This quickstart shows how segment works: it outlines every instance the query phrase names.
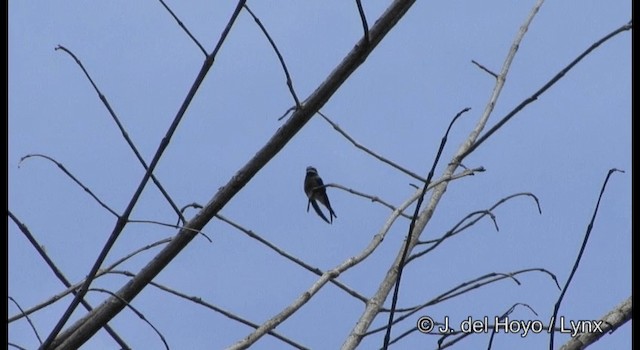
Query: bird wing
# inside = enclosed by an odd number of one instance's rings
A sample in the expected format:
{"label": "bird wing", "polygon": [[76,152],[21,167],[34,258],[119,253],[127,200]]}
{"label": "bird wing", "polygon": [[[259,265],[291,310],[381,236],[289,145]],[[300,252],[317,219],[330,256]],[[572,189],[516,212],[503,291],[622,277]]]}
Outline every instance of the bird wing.
{"label": "bird wing", "polygon": [[326,217],[321,210],[319,206],[316,201],[317,200],[310,200],[310,202],[317,214],[325,221],[330,224],[332,223],[326,218]]}

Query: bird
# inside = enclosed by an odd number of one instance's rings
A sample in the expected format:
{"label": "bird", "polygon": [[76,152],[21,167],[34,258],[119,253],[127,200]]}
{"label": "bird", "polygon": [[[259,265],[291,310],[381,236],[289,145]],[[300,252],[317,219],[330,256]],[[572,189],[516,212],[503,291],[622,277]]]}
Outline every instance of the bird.
{"label": "bird", "polygon": [[[311,166],[306,167],[306,176],[304,182],[304,190],[308,198],[307,213],[309,210],[309,205],[312,205],[317,214],[325,221],[330,224],[332,224],[333,218],[337,218],[337,216],[331,207],[323,181],[318,174],[317,170]],[[317,201],[323,204],[329,211],[330,219],[328,220],[317,203]]]}

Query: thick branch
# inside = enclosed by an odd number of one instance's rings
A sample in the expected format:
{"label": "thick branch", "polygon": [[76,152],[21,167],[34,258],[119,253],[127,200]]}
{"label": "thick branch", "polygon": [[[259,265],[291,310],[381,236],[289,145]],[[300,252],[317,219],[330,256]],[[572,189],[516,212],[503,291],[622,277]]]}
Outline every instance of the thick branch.
{"label": "thick branch", "polygon": [[[395,0],[376,22],[370,31],[370,41],[367,46],[361,39],[356,45],[320,86],[306,99],[302,107],[296,110],[292,115],[261,149],[222,187],[218,191],[202,210],[186,224],[173,240],[132,279],[117,292],[118,297],[111,297],[92,312],[80,319],[58,338],[65,341],[56,349],[76,349],[92,336],[99,329],[121,311],[126,305],[120,300],[131,301],[161,271],[166,267],[195,236],[194,230],[199,231],[272,159],[331,97],[344,82],[365,60],[377,45],[402,17],[416,0]],[[159,159],[159,155],[151,162],[150,169],[154,168]],[[149,179],[150,174],[146,174],[143,184]],[[202,68],[206,72],[210,64]],[[186,110],[186,104],[180,111]],[[240,1],[239,6],[244,4]],[[195,84],[196,89],[199,84]]]}

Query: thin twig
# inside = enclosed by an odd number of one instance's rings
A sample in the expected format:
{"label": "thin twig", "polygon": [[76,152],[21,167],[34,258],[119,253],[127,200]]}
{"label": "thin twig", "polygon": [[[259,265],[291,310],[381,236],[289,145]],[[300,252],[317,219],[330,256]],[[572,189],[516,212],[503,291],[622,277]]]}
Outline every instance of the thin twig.
{"label": "thin twig", "polygon": [[19,164],[26,160],[30,158],[37,157],[46,159],[54,163],[61,170],[87,193],[101,206],[109,212],[115,216],[119,218],[120,216],[112,209],[105,203],[101,200],[86,186],[80,181],[71,173],[68,171],[64,165],[51,157],[43,154],[29,154],[21,157]]}
{"label": "thin twig", "polygon": [[403,167],[377,154],[366,147],[357,142],[328,117],[320,111],[316,112],[335,129],[339,133],[343,136],[357,148],[362,150],[368,154],[379,160],[408,175],[424,183],[426,182],[426,179]]}
{"label": "thin twig", "polygon": [[[499,229],[495,217],[492,213],[492,211],[502,204],[513,198],[521,196],[527,196],[533,198],[537,206],[539,213],[542,214],[538,198],[531,193],[524,192],[522,193],[518,193],[505,197],[501,199],[488,209],[473,212],[467,215],[442,236],[438,239],[425,241],[419,241],[416,245],[427,244],[433,244],[433,246],[412,255],[407,259],[407,263],[424,255],[433,250],[446,239],[458,234],[461,232],[474,225],[484,217],[488,215],[494,223],[496,230],[499,231]],[[477,217],[467,223],[466,225],[462,226],[463,223],[470,218],[477,215]]]}
{"label": "thin twig", "polygon": [[[530,268],[507,273],[503,273],[493,272],[462,283],[454,287],[430,300],[418,305],[404,308],[397,308],[396,311],[400,313],[405,313],[394,321],[394,325],[398,323],[427,307],[438,304],[487,285],[506,279],[514,281],[518,286],[522,283],[514,277],[518,275],[531,272],[542,272],[550,276],[558,288],[560,288],[556,276],[548,270],[541,268]],[[387,329],[388,325],[385,325],[366,332],[363,336],[368,336],[382,331]],[[385,312],[388,310],[380,310]]]}
{"label": "thin twig", "polygon": [[[416,0],[396,0],[391,4],[370,29],[370,45],[357,44],[305,101],[302,108],[294,111],[292,115],[253,156],[250,160],[243,165],[225,185],[221,187],[200,212],[188,222],[185,226],[199,231],[288,143],[356,70],[409,9]],[[118,294],[126,300],[131,300],[187,246],[196,235],[182,229],[167,246],[160,252],[130,281],[119,289]],[[117,298],[109,298],[91,313],[84,316],[63,332],[58,339],[65,342],[60,345],[61,349],[74,349],[79,347],[99,329],[99,325],[106,323],[118,314],[124,306]],[[213,54],[209,55],[193,87],[178,114],[181,118],[214,59],[215,54],[222,44],[220,40]],[[153,169],[180,120],[176,120],[164,140],[151,165]],[[223,35],[224,39],[245,2],[240,1]],[[257,330],[262,334],[263,328]],[[149,179],[143,180],[143,185]]]}
{"label": "thin twig", "polygon": [[471,60],[471,62],[484,71],[491,75],[495,78],[497,79],[498,77],[498,75],[481,64],[474,60]]}
{"label": "thin twig", "polygon": [[363,35],[366,42],[367,43],[369,43],[369,30],[368,25],[361,1],[362,0],[356,0],[356,2],[358,9],[359,14],[363,28],[364,35],[363,33]]}
{"label": "thin twig", "polygon": [[472,152],[498,130],[508,121],[529,104],[535,101],[547,90],[563,77],[575,66],[583,59],[594,50],[607,41],[617,35],[632,28],[632,21],[629,21],[628,23],[618,28],[597,41],[588,48],[559,72],[531,96],[523,101],[506,115],[502,118],[490,129],[477,139],[475,143],[461,155],[460,159],[462,159]]}
{"label": "thin twig", "polygon": [[301,108],[301,104],[293,87],[292,80],[286,65],[282,56],[274,41],[268,33],[266,29],[257,16],[256,16],[245,3],[244,7],[254,20],[268,40],[270,44],[274,50],[283,69],[286,76],[286,82],[290,92],[295,102],[297,108]]}
{"label": "thin twig", "polygon": [[[239,14],[246,0],[239,0],[238,4],[224,30],[213,51],[205,60],[198,75],[170,126],[157,149],[151,162],[135,192],[121,217],[117,222],[95,263],[89,273],[86,282],[80,290],[43,344],[42,349],[49,349],[56,337],[68,320],[87,290],[101,265],[125,226],[127,220],[153,173],[159,161],[170,142],[187,109],[214,62],[215,58]],[[55,347],[61,344],[63,348],[78,348],[99,329],[99,321],[87,326],[90,330],[86,332],[79,332],[77,337],[72,336],[75,331],[83,328],[80,322],[85,322],[82,318],[59,337],[56,342]],[[124,309],[124,304],[116,302],[111,304],[102,304],[120,310]],[[140,292],[141,288],[136,289],[129,289],[129,294],[125,299],[132,298]],[[102,310],[101,307],[95,310]],[[159,270],[154,273],[159,273]]]}
{"label": "thin twig", "polygon": [[[138,249],[119,259],[109,266],[101,270],[96,274],[96,278],[101,276],[110,271],[125,261],[142,252],[162,244],[170,242],[173,238],[169,237]],[[66,290],[53,296],[47,300],[25,311],[26,315],[33,313],[61,299],[65,296],[71,293],[75,293],[77,289],[86,281],[84,279],[74,284],[68,286]],[[8,323],[10,323],[21,318],[23,316],[19,314],[8,318]],[[122,345],[123,349],[128,349],[130,348],[125,342],[118,342]],[[109,328],[108,324],[105,324],[105,329]]]}
{"label": "thin twig", "polygon": [[[252,231],[245,228],[223,216],[219,214],[215,216],[222,221],[228,224],[252,238],[258,241],[277,253],[282,256],[307,270],[321,277],[325,272],[318,268],[310,265],[300,259],[295,257],[261,237]],[[357,299],[365,303],[366,303],[368,299],[359,293],[335,279],[331,279],[330,282]]]}
{"label": "thin twig", "polygon": [[29,317],[24,311],[17,301],[12,297],[8,295],[8,299],[12,301],[24,316],[32,329],[38,340],[41,345],[42,341],[40,336],[38,332],[33,323]]}
{"label": "thin twig", "polygon": [[[195,296],[189,296],[166,286],[152,281],[149,284],[161,290],[203,306],[223,315],[228,318],[253,328],[257,328],[258,325],[219,307],[205,301],[201,297]],[[293,341],[281,335],[274,331],[268,332],[268,334],[298,349],[309,349]],[[121,274],[129,277],[133,277],[136,275],[128,271],[119,271],[110,271],[111,274]]]}
{"label": "thin twig", "polygon": [[[515,309],[518,306],[522,306],[528,308],[535,316],[539,316],[538,314],[532,307],[525,303],[516,303],[510,307],[506,312],[502,314],[499,318],[500,321],[504,321]],[[496,327],[492,328],[490,329],[492,329],[487,350],[490,350],[496,333]]]}
{"label": "thin twig", "polygon": [[[246,337],[229,348],[231,350],[246,349],[259,339],[268,331],[273,329],[283,322],[306,303],[325,285],[330,281],[336,278],[342,273],[363,261],[370,256],[383,240],[391,227],[402,211],[418,199],[420,193],[418,192],[406,201],[400,207],[393,211],[390,217],[377,234],[373,236],[369,244],[357,255],[347,259],[331,270],[324,272],[322,276],[308,289],[304,292],[292,303],[278,314],[274,316],[260,326],[257,330]],[[369,298],[367,305],[372,301]]]}
{"label": "thin twig", "polygon": [[393,323],[393,319],[397,302],[402,275],[406,260],[409,256],[410,252],[409,246],[413,239],[413,235],[419,236],[414,230],[416,226],[416,220],[419,214],[421,206],[428,189],[428,186],[434,175],[434,173],[447,141],[448,135],[456,121],[465,113],[471,109],[469,108],[464,108],[453,117],[448,127],[443,136],[425,183],[420,196],[415,207],[414,213],[410,223],[402,254],[398,263],[398,269],[394,290],[392,297],[391,307],[388,320],[388,327],[383,342],[383,348],[387,349],[391,336],[391,332]]}
{"label": "thin twig", "polygon": [[157,221],[153,220],[147,220],[131,219],[127,222],[132,223],[145,223],[174,228],[179,229],[183,229],[190,230],[196,232],[204,237],[211,243],[212,243],[212,239],[206,234],[204,232],[192,229],[181,225],[175,224],[171,224]]}
{"label": "thin twig", "polygon": [[[443,176],[449,176],[453,174],[462,160],[461,156],[474,142],[484,128],[502,89],[513,58],[528,27],[544,0],[538,0],[522,26],[512,45],[510,52],[504,62],[501,74],[496,81],[495,87],[482,115],[476,125],[467,138],[460,146],[444,171]],[[408,254],[404,254],[405,247],[403,246],[394,260],[381,283],[357,322],[342,345],[342,350],[353,350],[359,345],[363,335],[371,325],[378,314],[382,305],[389,295],[397,280],[399,263]],[[420,214],[416,227],[416,232],[422,232],[432,217],[449,184],[445,182],[434,188],[428,205]],[[416,235],[406,243],[408,253],[414,248],[420,236]]]}
{"label": "thin twig", "polygon": [[[551,326],[555,326],[556,318],[561,304],[565,294],[577,270],[589,239],[598,211],[600,203],[611,175],[615,172],[619,172],[624,173],[624,171],[618,169],[612,168],[608,172],[601,189],[590,221],[587,227],[583,241],[569,276],[560,294],[556,303],[555,302],[553,313],[551,319]],[[553,350],[554,340],[554,331],[550,331],[549,349]]]}
{"label": "thin twig", "polygon": [[189,37],[198,47],[206,57],[208,55],[207,52],[197,39],[196,39],[177,16],[168,6],[163,0],[159,0],[160,2],[163,6],[170,14],[176,21],[179,26]]}
{"label": "thin twig", "polygon": [[[343,190],[350,193],[370,200],[373,202],[377,202],[388,208],[392,210],[396,210],[397,208],[376,196],[371,195],[337,184],[333,183],[329,183],[317,188],[322,188],[331,187]],[[443,182],[455,180],[467,176],[471,176],[478,172],[483,172],[485,168],[481,167],[476,168],[464,170],[463,172],[454,175],[447,178],[441,178],[430,183],[428,190],[434,187]],[[402,212],[400,215],[408,219],[412,218],[411,216]]]}
{"label": "thin twig", "polygon": [[117,294],[105,289],[101,288],[89,288],[89,291],[96,291],[105,293],[110,295],[116,298],[120,299],[121,302],[125,303],[127,307],[131,309],[136,315],[151,327],[160,338],[165,346],[166,350],[170,350],[165,338],[159,330],[145,317],[143,313],[139,311],[124,299],[120,298]]}
{"label": "thin twig", "polygon": [[55,50],[61,50],[72,57],[83,72],[98,95],[101,101],[109,113],[112,119],[116,124],[125,141],[147,173],[151,176],[151,179],[161,193],[172,208],[183,221],[184,223],[184,220],[177,206],[167,192],[153,173],[153,169],[150,170],[141,154],[129,136],[126,130],[105,96],[98,87],[82,63],[73,52],[64,47],[59,45]]}
{"label": "thin twig", "polygon": [[[66,278],[62,272],[55,264],[32,234],[25,224],[20,221],[10,210],[8,214],[11,219],[18,227],[45,262],[53,272],[54,274],[63,284],[67,288],[71,287],[70,281]],[[104,328],[107,332],[122,349],[130,349],[130,347],[108,324],[104,324]],[[91,311],[93,308],[84,298],[81,302],[87,311]],[[22,314],[27,318],[29,313],[34,312],[25,313],[25,311],[21,309]],[[70,289],[71,292],[75,294],[75,289]],[[12,318],[9,318],[8,323],[12,322]],[[43,344],[41,340],[39,344]]]}

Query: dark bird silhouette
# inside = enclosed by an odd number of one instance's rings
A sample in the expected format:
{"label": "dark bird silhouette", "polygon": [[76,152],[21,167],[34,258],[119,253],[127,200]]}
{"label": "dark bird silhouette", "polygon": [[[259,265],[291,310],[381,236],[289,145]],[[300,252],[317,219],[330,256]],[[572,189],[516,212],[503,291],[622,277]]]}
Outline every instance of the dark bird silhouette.
{"label": "dark bird silhouette", "polygon": [[[323,181],[319,176],[317,170],[311,166],[306,167],[306,175],[304,183],[304,190],[308,198],[307,213],[309,210],[309,204],[311,204],[318,215],[325,221],[330,224],[332,223],[334,217],[337,217],[330,204]],[[330,219],[327,219],[317,203],[318,202],[322,203],[329,211]]]}

